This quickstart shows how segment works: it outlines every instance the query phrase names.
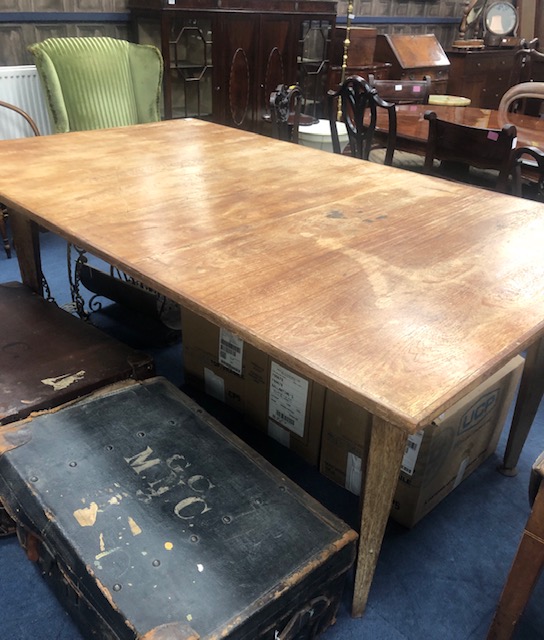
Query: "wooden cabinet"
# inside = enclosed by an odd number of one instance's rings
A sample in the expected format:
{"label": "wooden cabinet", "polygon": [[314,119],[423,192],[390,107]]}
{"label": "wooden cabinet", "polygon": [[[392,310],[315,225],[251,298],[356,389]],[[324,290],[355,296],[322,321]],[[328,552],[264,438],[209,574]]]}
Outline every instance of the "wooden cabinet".
{"label": "wooden cabinet", "polygon": [[336,26],[332,40],[328,78],[328,88],[336,90],[342,80],[342,67],[344,51],[344,42],[348,36],[350,41],[348,50],[347,65],[344,75],[345,79],[352,75],[358,75],[368,80],[369,73],[378,79],[387,79],[392,64],[382,62],[374,63],[374,57],[377,34],[377,30],[373,28],[359,27],[352,27],[349,32],[349,37],[345,26]]}
{"label": "wooden cabinet", "polygon": [[502,96],[509,87],[516,49],[484,49],[480,50],[454,50],[447,52],[451,63],[448,86],[448,93],[470,98],[472,106],[491,109],[496,109]]}
{"label": "wooden cabinet", "polygon": [[329,44],[336,17],[336,2],[325,0],[271,0],[265,4],[256,0],[128,0],[134,41],[157,44],[161,49],[165,64],[164,93],[164,114],[166,118],[195,116],[209,118],[215,122],[261,132],[268,126],[262,116],[268,112],[269,95],[279,83],[301,83],[308,105],[313,105],[313,110],[320,109],[325,95],[327,80]]}
{"label": "wooden cabinet", "polygon": [[346,39],[349,39],[347,64],[351,67],[355,67],[373,63],[377,36],[377,29],[366,27],[351,27],[348,32],[347,26],[338,26],[337,24],[333,33],[330,58],[331,64],[342,67]]}
{"label": "wooden cabinet", "polygon": [[432,94],[445,94],[447,86],[450,62],[441,45],[433,34],[412,35],[398,34],[378,34],[374,56],[375,64],[379,61],[392,63],[389,74],[390,79],[419,80],[426,76],[431,77]]}

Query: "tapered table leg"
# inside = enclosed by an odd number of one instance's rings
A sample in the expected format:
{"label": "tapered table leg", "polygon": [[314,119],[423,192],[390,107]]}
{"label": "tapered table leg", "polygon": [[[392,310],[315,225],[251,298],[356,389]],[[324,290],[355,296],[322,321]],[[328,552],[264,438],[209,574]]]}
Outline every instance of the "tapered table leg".
{"label": "tapered table leg", "polygon": [[544,393],[544,337],[529,346],[527,351],[525,363],[509,435],[502,464],[499,468],[502,474],[512,476],[517,474],[516,466],[522,450],[537,412]]}
{"label": "tapered table leg", "polygon": [[363,475],[361,491],[361,519],[359,545],[356,566],[354,592],[352,606],[352,616],[358,617],[363,615],[366,605],[395,491],[398,481],[399,472],[407,441],[408,433],[379,418],[373,417],[369,454],[367,460],[366,471]]}

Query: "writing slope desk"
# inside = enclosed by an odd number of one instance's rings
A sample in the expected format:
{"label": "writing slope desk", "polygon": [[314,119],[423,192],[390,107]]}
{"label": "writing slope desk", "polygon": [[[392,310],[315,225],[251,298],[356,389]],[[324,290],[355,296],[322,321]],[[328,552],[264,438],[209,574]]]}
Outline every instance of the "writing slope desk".
{"label": "writing slope desk", "polygon": [[36,223],[51,229],[217,324],[227,327],[252,344],[371,411],[374,415],[368,463],[365,473],[353,608],[356,617],[364,612],[408,435],[420,429],[544,334],[544,207],[537,203],[295,145],[197,120],[179,120],[110,130],[82,132],[1,142],[0,198],[12,212],[23,279],[36,288],[40,287],[34,228]]}

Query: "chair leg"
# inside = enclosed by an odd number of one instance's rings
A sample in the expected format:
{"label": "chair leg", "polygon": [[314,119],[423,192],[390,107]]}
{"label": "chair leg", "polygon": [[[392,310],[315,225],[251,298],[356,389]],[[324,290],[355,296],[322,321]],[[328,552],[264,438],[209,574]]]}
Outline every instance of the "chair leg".
{"label": "chair leg", "polygon": [[6,222],[5,221],[7,217],[7,211],[5,207],[0,204],[0,232],[5,251],[8,259],[11,258],[11,247],[9,242],[9,238],[7,232]]}
{"label": "chair leg", "polygon": [[509,573],[492,623],[486,640],[508,640],[512,637],[515,627],[527,604],[536,583],[544,566],[544,530],[542,526],[544,522],[544,484],[543,482],[534,504],[531,516],[530,516],[513,563]]}

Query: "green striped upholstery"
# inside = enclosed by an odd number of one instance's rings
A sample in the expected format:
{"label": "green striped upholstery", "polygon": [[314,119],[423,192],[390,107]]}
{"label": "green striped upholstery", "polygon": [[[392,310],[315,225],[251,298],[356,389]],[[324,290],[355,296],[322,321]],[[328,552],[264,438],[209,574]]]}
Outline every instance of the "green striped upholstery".
{"label": "green striped upholstery", "polygon": [[108,37],[76,37],[72,38],[50,38],[30,46],[29,50],[33,56],[44,88],[53,127],[56,133],[123,126],[160,120],[159,103],[163,69],[161,52],[155,46],[134,44],[126,41]]}

